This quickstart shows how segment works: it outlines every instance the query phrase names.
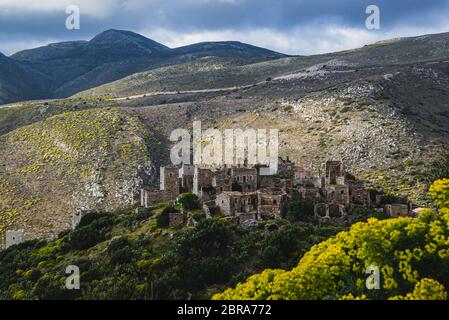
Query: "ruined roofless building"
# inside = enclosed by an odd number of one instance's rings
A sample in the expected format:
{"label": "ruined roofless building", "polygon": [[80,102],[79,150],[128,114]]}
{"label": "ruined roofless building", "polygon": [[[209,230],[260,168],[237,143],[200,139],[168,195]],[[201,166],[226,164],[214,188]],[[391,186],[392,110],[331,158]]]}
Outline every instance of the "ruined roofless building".
{"label": "ruined roofless building", "polygon": [[327,161],[325,165],[325,184],[328,185],[344,185],[345,183],[345,170],[344,165],[342,161]]}
{"label": "ruined roofless building", "polygon": [[215,175],[216,174],[209,169],[202,169],[196,166],[195,166],[194,170],[193,187],[193,193],[197,195],[201,201],[209,201],[210,199],[209,193],[214,190],[213,183]]}
{"label": "ruined roofless building", "polygon": [[257,168],[247,168],[241,167],[243,168],[232,168],[230,172],[233,184],[233,191],[252,192],[256,191],[257,187]]}
{"label": "ruined roofless building", "polygon": [[182,193],[193,192],[194,177],[195,171],[195,167],[196,166],[183,164],[179,169],[180,188],[180,192]]}
{"label": "ruined roofless building", "polygon": [[147,208],[156,203],[174,200],[178,197],[181,191],[181,184],[182,182],[179,176],[180,172],[178,167],[172,166],[165,167],[160,167],[160,185],[159,189],[155,188],[151,186],[145,186],[141,188],[140,193],[140,206]]}
{"label": "ruined roofless building", "polygon": [[411,213],[410,206],[407,204],[389,204],[385,206],[385,212],[388,216],[392,218],[403,217],[409,216]]}
{"label": "ruined roofless building", "polygon": [[258,196],[257,211],[260,218],[265,220],[270,219],[274,219],[281,218],[286,209],[287,201],[287,194],[283,192],[267,192],[257,191]]}
{"label": "ruined roofless building", "polygon": [[315,177],[312,172],[312,171],[304,167],[300,166],[295,166],[294,169],[294,185],[302,185],[300,186],[310,187],[315,185]]}
{"label": "ruined roofless building", "polygon": [[226,216],[235,217],[243,213],[257,213],[257,193],[253,192],[249,193],[245,193],[234,191],[229,192],[225,192],[221,193],[217,196],[216,203],[222,213]]}
{"label": "ruined roofless building", "polygon": [[233,181],[230,175],[230,169],[222,169],[216,172],[215,171],[215,175],[213,179],[212,184],[215,189],[217,194],[228,191],[232,191],[232,187]]}

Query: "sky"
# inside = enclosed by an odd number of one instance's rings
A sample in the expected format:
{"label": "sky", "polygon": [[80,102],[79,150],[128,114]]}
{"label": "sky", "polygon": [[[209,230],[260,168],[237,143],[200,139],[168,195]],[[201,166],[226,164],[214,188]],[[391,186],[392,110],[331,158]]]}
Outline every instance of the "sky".
{"label": "sky", "polygon": [[[205,41],[221,41],[230,40],[239,41],[294,55],[307,55],[338,51],[359,47],[372,42],[393,38],[443,32],[449,32],[449,0],[257,0],[0,0],[0,52],[6,55],[22,50],[62,41],[77,40],[88,40],[106,29],[120,29],[134,31],[170,47],[175,47]],[[377,5],[380,10],[380,30],[371,30],[366,28],[365,22],[369,15],[365,12],[368,5]],[[80,28],[75,30],[67,30],[66,25],[67,14],[65,9],[70,5],[76,5],[80,11]]]}

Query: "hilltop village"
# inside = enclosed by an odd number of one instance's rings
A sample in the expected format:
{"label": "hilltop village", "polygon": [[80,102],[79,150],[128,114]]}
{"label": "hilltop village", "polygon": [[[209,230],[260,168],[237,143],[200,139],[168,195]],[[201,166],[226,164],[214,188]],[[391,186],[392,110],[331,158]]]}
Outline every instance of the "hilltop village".
{"label": "hilltop village", "polygon": [[[224,216],[234,223],[245,224],[250,224],[255,221],[266,220],[271,220],[283,217],[291,200],[295,194],[313,207],[313,217],[318,221],[325,221],[335,223],[344,223],[348,221],[350,206],[356,206],[374,210],[392,217],[413,215],[412,206],[404,201],[391,200],[386,196],[366,189],[362,181],[358,181],[346,171],[343,161],[327,161],[320,170],[324,175],[314,175],[311,169],[297,165],[288,158],[279,160],[278,171],[276,175],[263,176],[259,174],[261,166],[248,166],[247,164],[235,166],[226,166],[213,169],[190,165],[160,167],[160,189],[149,187],[142,188],[140,195],[140,206],[146,208],[160,202],[174,202],[177,197],[184,193],[192,193],[198,196],[204,213],[208,218],[220,214]],[[188,213],[182,211],[170,213],[170,227],[186,224],[189,220]]]}
{"label": "hilltop village", "polygon": [[[160,167],[160,187],[144,186],[136,200],[137,209],[149,208],[164,201],[175,206],[177,200],[182,194],[193,193],[198,197],[205,218],[221,215],[233,223],[251,227],[261,221],[273,220],[285,217],[289,205],[294,199],[295,195],[311,208],[310,217],[318,222],[329,222],[335,224],[347,224],[351,216],[351,208],[361,208],[385,214],[390,217],[407,216],[415,216],[417,212],[405,199],[395,199],[383,194],[367,189],[362,181],[357,180],[346,171],[343,161],[327,161],[319,170],[319,174],[314,174],[311,169],[296,164],[288,158],[279,158],[277,175],[260,175],[260,169],[264,166],[250,166],[246,164],[235,166],[226,166],[213,169],[190,165]],[[169,212],[169,227],[186,226],[194,221],[191,212],[181,211]],[[26,237],[24,230],[6,230],[4,244],[6,248],[25,241]],[[84,210],[78,210],[72,214],[72,228],[76,227],[85,215],[96,212]]]}

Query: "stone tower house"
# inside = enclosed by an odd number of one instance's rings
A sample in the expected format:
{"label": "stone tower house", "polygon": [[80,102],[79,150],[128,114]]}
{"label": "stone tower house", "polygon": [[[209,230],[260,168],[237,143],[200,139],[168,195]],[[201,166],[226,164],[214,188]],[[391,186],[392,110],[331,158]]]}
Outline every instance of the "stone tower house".
{"label": "stone tower house", "polygon": [[166,193],[173,196],[172,197],[173,199],[177,197],[178,196],[180,192],[179,173],[179,168],[178,168],[174,166],[169,166],[167,167],[161,167],[160,170],[160,190],[165,192]]}

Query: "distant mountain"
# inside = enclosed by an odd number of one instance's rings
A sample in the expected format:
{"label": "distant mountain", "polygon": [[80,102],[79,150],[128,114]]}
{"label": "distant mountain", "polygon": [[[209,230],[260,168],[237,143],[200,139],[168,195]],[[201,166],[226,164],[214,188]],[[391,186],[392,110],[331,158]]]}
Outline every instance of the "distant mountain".
{"label": "distant mountain", "polygon": [[285,57],[285,55],[272,51],[254,46],[239,42],[231,41],[225,42],[205,42],[181,47],[171,50],[177,56],[183,56],[200,57],[211,56],[233,58],[276,58]]}
{"label": "distant mountain", "polygon": [[0,103],[29,99],[46,98],[65,98],[79,93],[83,96],[88,95],[109,94],[120,96],[159,91],[171,91],[197,89],[209,89],[254,84],[271,78],[300,75],[308,68],[322,69],[331,68],[361,68],[449,60],[449,33],[395,39],[370,44],[358,49],[320,55],[289,57],[279,53],[239,42],[204,42],[172,49],[162,44],[130,31],[108,30],[99,34],[89,41],[74,41],[57,43],[34,49],[19,52],[8,58],[2,55],[2,67],[5,71],[1,75]]}
{"label": "distant mountain", "polygon": [[112,58],[115,56],[120,59],[124,57],[131,57],[161,54],[163,54],[170,50],[169,48],[157,42],[135,33],[129,31],[113,30],[109,30],[99,34],[89,41],[85,47],[86,52],[92,51],[93,53],[97,53],[98,51],[103,50],[106,58]]}
{"label": "distant mountain", "polygon": [[[284,55],[268,50],[237,42],[222,42],[202,43],[175,49],[171,49],[164,45],[140,35],[129,31],[115,30],[108,30],[99,34],[89,41],[75,41],[56,43],[33,49],[20,51],[9,58],[23,65],[37,74],[42,74],[42,78],[37,78],[37,83],[45,86],[39,91],[31,90],[14,96],[13,92],[7,95],[0,93],[0,101],[4,102],[21,100],[25,97],[30,99],[39,98],[67,97],[81,91],[120,79],[134,73],[150,70],[159,67],[177,64],[208,56],[265,60],[275,58],[284,57]],[[11,83],[11,88],[15,87]]]}
{"label": "distant mountain", "polygon": [[51,80],[45,75],[27,65],[9,58],[0,53],[0,105],[12,101],[23,100],[27,100],[46,97],[50,94],[46,88],[46,83]]}
{"label": "distant mountain", "polygon": [[[67,96],[84,89],[121,78],[131,73],[143,70],[154,61],[163,59],[164,52],[170,50],[161,44],[134,33],[126,31],[108,30],[98,35],[89,41],[82,41],[58,43],[35,49],[23,51],[15,54],[10,58],[26,63],[30,66],[48,75],[51,79],[49,86],[52,96],[61,97]],[[106,69],[101,67],[107,65]]]}
{"label": "distant mountain", "polygon": [[25,50],[19,52],[12,55],[11,58],[17,60],[24,62],[29,62],[33,63],[46,61],[58,59],[63,58],[69,56],[72,51],[82,48],[88,41],[70,41],[68,42],[54,43],[49,45],[33,49]]}

